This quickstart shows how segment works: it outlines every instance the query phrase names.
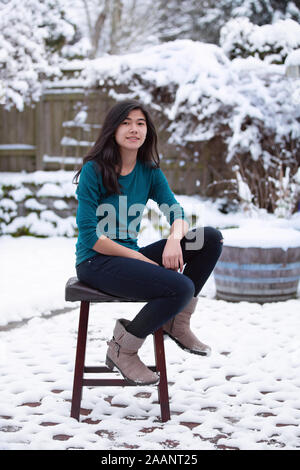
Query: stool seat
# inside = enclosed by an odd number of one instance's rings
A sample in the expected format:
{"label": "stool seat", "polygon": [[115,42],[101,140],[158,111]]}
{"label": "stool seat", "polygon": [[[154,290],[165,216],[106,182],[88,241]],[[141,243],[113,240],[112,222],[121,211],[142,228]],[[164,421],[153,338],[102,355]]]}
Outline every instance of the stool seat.
{"label": "stool seat", "polygon": [[137,302],[136,299],[125,298],[121,297],[117,297],[96,289],[92,288],[83,282],[79,281],[77,277],[71,277],[67,282],[65,288],[65,300],[72,302],[78,301],[99,302]]}
{"label": "stool seat", "polygon": [[[89,367],[85,366],[85,357],[88,327],[88,322],[90,303],[113,302],[141,302],[141,300],[113,296],[109,294],[93,288],[79,281],[77,277],[71,277],[67,282],[65,288],[65,300],[72,302],[80,301],[80,310],[76,354],[73,388],[71,411],[71,416],[79,421],[80,413],[80,406],[83,386],[133,386],[124,379],[88,379],[84,377],[84,373],[115,373],[107,367],[92,366]],[[164,345],[163,336],[163,329],[160,328],[153,333],[155,357],[155,366],[148,366],[151,370],[155,371],[159,374],[160,380],[157,385],[158,389],[158,395],[161,411],[161,417],[163,422],[168,421],[170,417],[168,389],[166,370]]]}

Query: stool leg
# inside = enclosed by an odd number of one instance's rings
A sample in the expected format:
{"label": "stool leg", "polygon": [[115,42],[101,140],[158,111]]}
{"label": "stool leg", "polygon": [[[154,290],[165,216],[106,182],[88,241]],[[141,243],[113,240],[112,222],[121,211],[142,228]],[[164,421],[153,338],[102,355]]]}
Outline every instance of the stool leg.
{"label": "stool leg", "polygon": [[156,365],[157,370],[160,375],[160,381],[158,387],[158,397],[160,404],[161,410],[161,414],[162,422],[167,422],[170,418],[170,413],[169,402],[168,387],[166,370],[165,355],[163,333],[163,329],[161,328],[154,333],[154,345]]}
{"label": "stool leg", "polygon": [[89,310],[89,305],[90,303],[86,301],[81,301],[80,312],[78,332],[77,343],[75,366],[73,388],[71,411],[71,416],[79,421],[80,413],[80,406],[82,394],[83,381],[84,367],[86,347],[88,324]]}

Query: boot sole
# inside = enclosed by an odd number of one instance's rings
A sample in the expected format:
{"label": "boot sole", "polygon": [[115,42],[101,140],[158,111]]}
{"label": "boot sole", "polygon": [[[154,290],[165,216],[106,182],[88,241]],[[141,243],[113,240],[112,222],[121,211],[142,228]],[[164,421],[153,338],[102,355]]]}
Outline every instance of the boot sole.
{"label": "boot sole", "polygon": [[174,337],[169,333],[165,331],[164,330],[164,335],[166,335],[176,343],[179,347],[185,351],[189,352],[193,354],[209,357],[207,356],[210,356],[211,352],[205,352],[189,349],[191,348],[188,348],[178,341],[178,339]]}
{"label": "boot sole", "polygon": [[106,358],[106,362],[105,362],[108,368],[112,371],[115,369],[118,370],[125,380],[131,385],[137,386],[150,385],[156,385],[159,383],[160,379],[160,377],[154,382],[155,381],[147,382],[137,382],[131,379],[124,375],[124,374],[112,360],[107,356]]}

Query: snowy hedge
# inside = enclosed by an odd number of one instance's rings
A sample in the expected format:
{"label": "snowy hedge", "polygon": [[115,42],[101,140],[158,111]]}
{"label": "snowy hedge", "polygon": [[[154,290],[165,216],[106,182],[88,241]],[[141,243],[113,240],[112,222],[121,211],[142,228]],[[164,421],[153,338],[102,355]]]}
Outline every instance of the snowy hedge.
{"label": "snowy hedge", "polygon": [[0,234],[9,234],[15,236],[28,235],[40,237],[57,236],[62,236],[73,237],[76,233],[76,222],[75,217],[76,207],[75,190],[72,182],[73,172],[66,172],[62,171],[52,172],[43,172],[39,171],[34,173],[2,173],[0,176]]}
{"label": "snowy hedge", "polygon": [[[196,42],[189,40],[180,40],[149,48],[143,52],[119,56],[107,56],[88,62],[81,75],[83,85],[87,87],[99,86],[115,99],[136,98],[145,103],[164,120],[170,144],[177,146],[178,155],[183,154],[186,147],[194,150],[194,157],[203,158],[203,144],[212,141],[217,137],[225,144],[222,151],[218,146],[218,155],[211,155],[205,163],[209,168],[217,183],[224,178],[225,168],[236,170],[237,164],[251,191],[253,202],[258,206],[272,211],[276,209],[278,189],[276,183],[286,168],[290,167],[290,178],[294,177],[300,162],[300,80],[290,80],[285,74],[285,66],[272,64],[254,57],[240,58],[230,61],[222,49],[215,45]],[[215,169],[215,164],[218,160],[223,162],[224,171],[221,176]],[[238,193],[238,184],[234,188]],[[228,175],[235,173],[228,171]]]}
{"label": "snowy hedge", "polygon": [[300,47],[300,24],[291,19],[281,20],[273,24],[268,24],[260,26],[253,24],[245,17],[230,19],[222,28],[220,34],[220,44],[227,56],[231,59],[238,57],[246,58],[252,56],[271,63],[283,64],[288,54],[292,51]]}
{"label": "snowy hedge", "polygon": [[[119,56],[105,56],[86,63],[81,75],[83,86],[89,87],[98,86],[107,90],[114,99],[123,99],[127,97],[137,98],[164,115],[169,122],[170,142],[180,144],[186,142],[206,141],[220,132],[227,136],[228,150],[227,162],[236,154],[247,149],[255,161],[264,156],[259,125],[277,136],[277,141],[284,141],[285,136],[292,134],[296,139],[300,134],[299,115],[299,103],[291,100],[291,87],[298,88],[300,84],[292,82],[285,77],[285,70],[283,66],[268,64],[256,58],[229,60],[221,48],[215,45],[196,42],[188,40],[180,40],[149,48],[143,52]],[[116,91],[119,87],[126,85],[126,92],[120,93]],[[250,126],[246,123],[253,120]]]}
{"label": "snowy hedge", "polygon": [[[0,235],[11,235],[15,237],[23,236],[46,237],[56,236],[73,237],[77,235],[76,215],[77,203],[75,193],[76,187],[72,182],[74,171],[37,171],[33,173],[0,173]],[[143,214],[140,233],[146,232],[146,236],[159,238],[169,236],[169,225],[166,218],[159,210],[157,204],[149,200]],[[202,203],[197,197],[179,196],[179,202],[183,205],[186,215],[191,223],[195,224],[202,213]]]}

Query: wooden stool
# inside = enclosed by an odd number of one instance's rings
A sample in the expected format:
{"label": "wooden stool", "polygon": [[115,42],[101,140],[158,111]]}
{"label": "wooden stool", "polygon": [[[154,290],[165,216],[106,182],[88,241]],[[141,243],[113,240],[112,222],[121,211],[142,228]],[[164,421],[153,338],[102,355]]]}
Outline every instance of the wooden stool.
{"label": "wooden stool", "polygon": [[[109,302],[138,302],[135,300],[115,297],[90,287],[85,284],[80,282],[76,277],[72,277],[68,281],[65,288],[65,299],[71,302],[80,301],[80,312],[75,365],[72,400],[71,411],[71,416],[79,421],[80,413],[80,408],[83,386],[133,386],[124,379],[88,379],[84,377],[84,373],[114,373],[107,366],[97,367],[91,366],[89,367],[85,366],[85,357],[90,303]],[[160,405],[162,422],[167,422],[170,418],[168,387],[166,372],[165,355],[163,335],[163,330],[161,328],[154,333],[155,365],[148,368],[159,373],[160,379],[158,385],[158,398]]]}

